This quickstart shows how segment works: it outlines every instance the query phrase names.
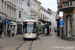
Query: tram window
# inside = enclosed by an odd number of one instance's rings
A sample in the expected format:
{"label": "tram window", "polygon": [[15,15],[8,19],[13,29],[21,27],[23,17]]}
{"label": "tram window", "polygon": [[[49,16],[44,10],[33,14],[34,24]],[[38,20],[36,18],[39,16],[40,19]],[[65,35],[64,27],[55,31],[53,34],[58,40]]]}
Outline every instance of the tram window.
{"label": "tram window", "polygon": [[24,23],[23,28],[23,32],[26,33],[36,33],[37,32],[36,23],[35,22],[32,24],[31,25],[29,21],[29,23],[25,22]]}
{"label": "tram window", "polygon": [[26,33],[27,31],[27,25],[25,21],[23,27],[23,32]]}
{"label": "tram window", "polygon": [[34,33],[36,33],[37,32],[36,23],[34,23]]}
{"label": "tram window", "polygon": [[28,24],[27,27],[27,31],[28,33],[32,33],[33,31],[33,24]]}
{"label": "tram window", "polygon": [[28,29],[24,28],[24,33],[26,33],[26,30]]}

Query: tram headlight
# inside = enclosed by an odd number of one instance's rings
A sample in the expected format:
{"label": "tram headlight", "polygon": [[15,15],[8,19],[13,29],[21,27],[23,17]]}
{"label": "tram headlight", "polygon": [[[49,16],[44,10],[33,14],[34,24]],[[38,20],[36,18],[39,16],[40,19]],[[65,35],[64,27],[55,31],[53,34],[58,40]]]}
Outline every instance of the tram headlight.
{"label": "tram headlight", "polygon": [[33,33],[32,35],[34,35]]}
{"label": "tram headlight", "polygon": [[25,35],[27,35],[26,33]]}

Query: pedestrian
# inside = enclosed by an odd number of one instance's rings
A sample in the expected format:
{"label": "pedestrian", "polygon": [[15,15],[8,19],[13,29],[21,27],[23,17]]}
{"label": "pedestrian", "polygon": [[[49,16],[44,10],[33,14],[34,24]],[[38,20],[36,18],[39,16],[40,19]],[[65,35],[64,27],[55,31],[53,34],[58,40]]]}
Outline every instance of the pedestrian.
{"label": "pedestrian", "polygon": [[0,29],[0,39],[2,36],[2,29]]}
{"label": "pedestrian", "polygon": [[12,29],[12,37],[14,37],[14,29]]}
{"label": "pedestrian", "polygon": [[8,30],[7,33],[8,37],[12,36],[11,35],[11,30]]}

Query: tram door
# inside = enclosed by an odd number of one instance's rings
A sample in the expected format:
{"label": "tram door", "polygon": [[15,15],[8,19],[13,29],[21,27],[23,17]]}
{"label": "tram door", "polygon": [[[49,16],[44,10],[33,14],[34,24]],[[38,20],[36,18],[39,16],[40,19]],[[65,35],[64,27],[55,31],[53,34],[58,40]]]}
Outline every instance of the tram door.
{"label": "tram door", "polygon": [[72,17],[68,16],[67,21],[67,38],[71,38],[71,18]]}

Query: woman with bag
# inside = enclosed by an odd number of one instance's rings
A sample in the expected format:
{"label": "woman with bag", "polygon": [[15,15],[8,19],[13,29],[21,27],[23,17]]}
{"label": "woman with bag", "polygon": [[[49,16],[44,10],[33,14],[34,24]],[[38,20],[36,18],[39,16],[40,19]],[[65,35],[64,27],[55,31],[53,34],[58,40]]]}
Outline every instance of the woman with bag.
{"label": "woman with bag", "polygon": [[8,37],[12,36],[11,35],[11,30],[8,30],[7,33]]}

